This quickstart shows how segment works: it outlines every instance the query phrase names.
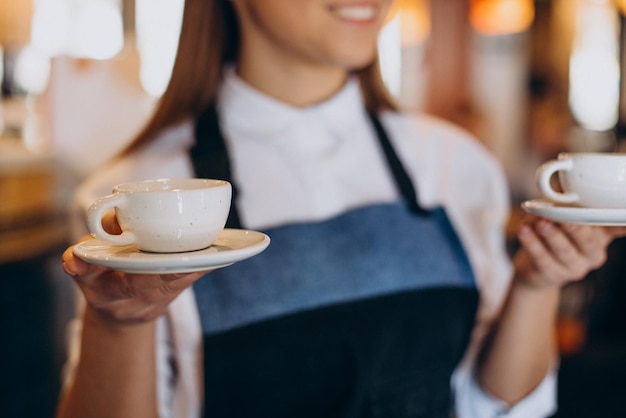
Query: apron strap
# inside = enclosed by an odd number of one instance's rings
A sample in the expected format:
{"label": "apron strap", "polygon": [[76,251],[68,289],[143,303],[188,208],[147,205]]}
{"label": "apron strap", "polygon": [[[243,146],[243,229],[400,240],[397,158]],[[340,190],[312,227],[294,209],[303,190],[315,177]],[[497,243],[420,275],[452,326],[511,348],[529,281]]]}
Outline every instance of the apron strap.
{"label": "apron strap", "polygon": [[426,216],[428,212],[419,205],[415,189],[405,169],[393,147],[386,132],[379,119],[374,113],[370,112],[369,117],[376,132],[379,143],[383,150],[390,168],[394,177],[396,185],[402,195],[405,199],[411,211],[417,215],[422,216]]}
{"label": "apron strap", "polygon": [[[241,228],[240,218],[236,205],[237,188],[232,179],[232,172],[226,144],[219,125],[219,119],[215,104],[211,103],[197,119],[195,130],[196,144],[189,150],[196,177],[220,179],[229,181],[233,188],[232,202],[226,226],[228,228]],[[418,216],[427,216],[428,211],[419,206],[415,189],[405,169],[393,147],[386,132],[379,119],[374,113],[369,113],[369,117],[374,129],[379,143],[383,151],[399,191],[406,201],[411,211]]]}

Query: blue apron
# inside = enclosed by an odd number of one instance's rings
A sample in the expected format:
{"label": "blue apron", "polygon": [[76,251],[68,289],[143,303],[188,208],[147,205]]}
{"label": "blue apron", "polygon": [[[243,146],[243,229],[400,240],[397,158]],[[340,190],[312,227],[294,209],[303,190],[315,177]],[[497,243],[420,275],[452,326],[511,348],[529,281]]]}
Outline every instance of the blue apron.
{"label": "blue apron", "polygon": [[[347,417],[450,417],[452,409],[451,375],[465,351],[474,322],[478,299],[473,273],[465,252],[443,208],[425,210],[418,206],[415,191],[377,118],[372,116],[372,123],[404,201],[360,207],[325,221],[285,225],[264,230],[272,239],[271,245],[260,255],[209,274],[194,285],[204,338],[205,413],[207,417],[314,417],[318,418]],[[226,147],[220,132],[215,108],[211,106],[199,118],[196,127],[197,145],[190,151],[197,177],[220,178],[232,181]],[[240,227],[237,209],[233,204],[227,227]]]}

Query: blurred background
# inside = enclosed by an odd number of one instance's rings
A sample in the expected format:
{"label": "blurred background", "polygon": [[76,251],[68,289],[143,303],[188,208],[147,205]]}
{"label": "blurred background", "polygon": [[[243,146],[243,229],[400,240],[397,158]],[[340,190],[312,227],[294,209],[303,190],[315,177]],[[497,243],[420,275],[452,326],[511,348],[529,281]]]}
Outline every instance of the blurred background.
{"label": "blurred background", "polygon": [[[184,0],[0,0],[0,270],[0,324],[4,332],[0,349],[0,416],[51,418],[59,391],[65,348],[65,327],[74,310],[72,285],[60,268],[60,255],[69,243],[65,204],[79,182],[121,150],[139,130],[167,85],[174,57]],[[623,151],[626,132],[626,91],[622,79],[626,73],[626,0],[399,0],[380,38],[381,64],[385,81],[401,106],[411,110],[430,113],[459,124],[474,133],[503,162],[511,189],[512,210],[509,243],[512,252],[516,247],[515,227],[523,215],[517,208],[521,201],[538,196],[533,177],[537,166],[562,151]],[[563,357],[559,382],[559,417],[626,417],[626,406],[621,398],[626,388],[626,288],[626,243],[620,239],[611,246],[607,265],[564,291],[557,337]]]}

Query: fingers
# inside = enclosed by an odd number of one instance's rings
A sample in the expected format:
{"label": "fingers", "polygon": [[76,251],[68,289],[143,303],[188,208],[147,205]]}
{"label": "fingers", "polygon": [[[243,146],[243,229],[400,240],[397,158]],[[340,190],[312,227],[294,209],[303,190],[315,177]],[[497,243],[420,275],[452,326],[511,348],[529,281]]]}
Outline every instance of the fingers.
{"label": "fingers", "polygon": [[207,270],[203,271],[188,273],[160,274],[160,277],[163,282],[172,284],[174,286],[182,286],[186,287],[213,270]]}
{"label": "fingers", "polygon": [[92,269],[88,274],[74,277],[88,304],[98,311],[104,317],[116,323],[123,324],[133,324],[153,320],[165,312],[170,304],[179,294],[193,283],[196,275],[182,277],[177,280],[166,282],[158,275],[129,274],[104,268]]}
{"label": "fingers", "polygon": [[169,303],[181,292],[189,287],[202,276],[202,273],[190,273],[173,279],[165,275],[149,274],[131,274],[103,268],[95,268],[87,273],[75,278],[83,290],[88,299],[101,306],[111,302],[125,300],[133,300],[141,304],[159,304],[163,302]]}
{"label": "fingers", "polygon": [[605,227],[604,229],[610,237],[614,239],[617,238],[626,237],[626,227]]}
{"label": "fingers", "polygon": [[88,304],[94,308],[105,317],[118,323],[125,324],[142,322],[152,320],[164,313],[171,302],[182,292],[204,275],[207,271],[179,274],[129,274],[90,264],[73,255],[71,246],[62,254],[63,266],[66,273],[71,276],[80,288]]}
{"label": "fingers", "polygon": [[577,247],[589,264],[589,267],[593,269],[601,266],[606,260],[606,248],[613,238],[605,228],[594,227],[582,225],[575,225],[569,224],[562,227],[569,235],[569,237]]}
{"label": "fingers", "polygon": [[[523,224],[518,234],[521,246],[531,267],[526,267],[526,277],[532,282],[544,284],[561,285],[570,281],[582,279],[592,270],[601,266],[606,260],[606,248],[613,238],[615,231],[610,231],[606,228],[581,225],[561,225],[545,219],[539,219],[533,222]],[[617,231],[621,233],[625,231]]]}
{"label": "fingers", "polygon": [[110,210],[103,216],[102,221],[102,225],[105,231],[109,233],[114,235],[118,235],[122,233],[122,230],[118,222],[114,211]]}
{"label": "fingers", "polygon": [[73,253],[73,247],[68,247],[64,252],[62,256],[62,266],[65,272],[69,275],[74,277],[89,274],[95,267],[95,266],[84,261],[77,257]]}
{"label": "fingers", "polygon": [[174,275],[162,275],[130,274],[108,270],[96,276],[84,278],[90,284],[83,287],[83,292],[89,303],[106,316],[117,322],[126,324],[131,323],[138,323],[153,320],[165,312],[170,303],[202,276],[202,272],[192,273],[170,277]]}
{"label": "fingers", "polygon": [[[524,251],[522,255],[526,255],[523,259],[528,259],[530,264],[525,266],[527,270],[524,276],[527,281],[531,281],[538,285],[548,284],[550,278],[556,281],[559,281],[566,276],[566,271],[564,267],[552,254],[548,245],[542,238],[537,229],[529,225],[523,225],[520,229],[519,235],[520,243]],[[543,234],[551,232],[547,230]]]}

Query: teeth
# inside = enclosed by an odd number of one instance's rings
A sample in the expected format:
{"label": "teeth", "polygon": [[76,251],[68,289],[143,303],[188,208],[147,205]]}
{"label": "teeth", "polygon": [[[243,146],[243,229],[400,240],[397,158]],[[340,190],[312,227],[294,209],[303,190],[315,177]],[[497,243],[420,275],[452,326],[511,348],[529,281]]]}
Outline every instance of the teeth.
{"label": "teeth", "polygon": [[376,9],[370,6],[340,6],[333,9],[334,13],[340,17],[346,19],[354,20],[359,21],[364,21],[369,20],[375,17]]}

